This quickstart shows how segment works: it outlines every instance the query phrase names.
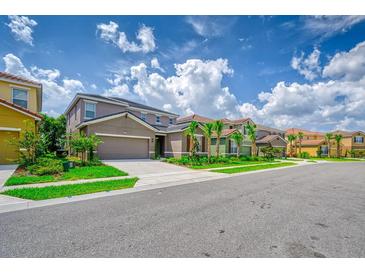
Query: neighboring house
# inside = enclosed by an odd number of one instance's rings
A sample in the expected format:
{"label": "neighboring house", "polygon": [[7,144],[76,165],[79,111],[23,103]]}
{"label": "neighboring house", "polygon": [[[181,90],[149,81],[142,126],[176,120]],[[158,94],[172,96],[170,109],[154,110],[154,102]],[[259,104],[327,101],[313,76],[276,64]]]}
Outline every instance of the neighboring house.
{"label": "neighboring house", "polygon": [[[239,131],[243,136],[243,140],[240,149],[240,154],[249,156],[251,153],[251,142],[247,136],[246,125],[249,124],[254,124],[250,118],[244,118],[233,120],[225,118],[219,120],[223,121],[224,127],[220,140],[219,151],[220,155],[237,155],[237,145],[230,137],[234,132]],[[212,155],[216,155],[216,145],[217,139],[215,135],[213,135],[211,146]]]}
{"label": "neighboring house", "polygon": [[264,147],[268,147],[268,146],[281,149],[282,151],[281,155],[279,156],[285,156],[286,154],[287,142],[285,139],[285,131],[280,130],[275,128],[273,128],[258,124],[256,124],[256,143],[258,151],[258,155],[261,156],[264,154],[260,151]]}
{"label": "neighboring house", "polygon": [[[300,132],[304,133],[304,137],[302,141],[302,152],[306,152],[313,157],[317,156],[320,150],[322,156],[336,156],[337,150],[336,152],[337,146],[334,137],[331,141],[331,150],[329,153],[327,141],[325,139],[325,133],[321,132],[310,131],[302,129],[295,128],[291,128],[286,131],[286,135],[292,134],[296,135]],[[365,133],[361,131],[339,131],[332,131],[333,137],[338,134],[343,137],[340,144],[341,156],[349,156],[350,151],[365,151]],[[296,148],[300,145],[298,139],[295,144]]]}
{"label": "neighboring house", "polygon": [[[302,132],[304,136],[301,142],[301,149],[302,153],[305,152],[309,154],[309,155],[313,157],[317,156],[319,150],[320,151],[322,155],[327,156],[328,154],[328,148],[325,141],[325,134],[321,132],[310,131],[308,130],[297,128],[291,128],[286,130],[286,137],[289,135],[295,135],[297,136],[299,132]],[[297,151],[299,146],[299,141],[297,138],[296,142],[293,142],[293,147],[294,153],[295,155]],[[290,144],[288,143],[287,149],[287,153],[290,153]]]}
{"label": "neighboring house", "polygon": [[[108,97],[91,94],[85,94],[81,93],[76,95],[66,110],[67,128],[68,133],[82,132],[87,135],[94,134],[98,136],[102,139],[103,143],[98,146],[97,153],[101,159],[143,158],[151,158],[157,155],[170,155],[172,149],[181,149],[176,143],[173,133],[182,131],[179,127],[168,134],[168,128],[176,123],[176,119],[179,115],[117,97]],[[182,151],[176,151],[176,155]]]}
{"label": "neighboring house", "polygon": [[25,129],[36,131],[38,122],[43,118],[39,113],[42,108],[42,84],[17,76],[4,72],[0,72],[0,164],[10,164],[16,162],[19,156],[19,148],[9,145],[9,140],[14,138],[17,139]]}
{"label": "neighboring house", "polygon": [[[86,135],[94,134],[100,137],[103,143],[98,146],[97,154],[102,159],[145,158],[152,158],[156,156],[171,157],[179,157],[189,154],[192,144],[190,136],[186,136],[185,131],[191,122],[195,121],[199,123],[196,134],[199,144],[197,154],[206,155],[208,150],[208,143],[203,133],[202,128],[205,123],[214,122],[211,118],[204,117],[196,114],[180,117],[176,114],[117,97],[109,97],[91,94],[80,93],[75,96],[65,112],[68,133],[82,132]],[[235,120],[226,119],[222,119],[224,126],[223,133],[220,140],[220,154],[225,155],[235,155],[237,151],[237,146],[229,137],[235,131],[240,131],[244,136],[244,140],[241,146],[241,155],[250,155],[251,143],[247,135],[245,127],[248,123],[254,123],[251,119],[247,118]],[[262,126],[258,133],[262,137],[275,134],[275,136],[285,133],[274,129],[267,130]],[[282,145],[283,140],[276,140],[275,138],[265,140],[259,145],[268,145],[277,146]],[[214,156],[216,138],[213,137],[211,151]]]}
{"label": "neighboring house", "polygon": [[[338,130],[332,132],[333,136],[338,135],[342,135],[343,139],[342,137],[340,148],[341,152],[341,156],[349,156],[350,151],[354,151],[355,152],[360,151],[365,152],[365,132],[361,131],[344,131]],[[331,155],[336,155],[336,143],[334,139],[333,139],[331,143]]]}

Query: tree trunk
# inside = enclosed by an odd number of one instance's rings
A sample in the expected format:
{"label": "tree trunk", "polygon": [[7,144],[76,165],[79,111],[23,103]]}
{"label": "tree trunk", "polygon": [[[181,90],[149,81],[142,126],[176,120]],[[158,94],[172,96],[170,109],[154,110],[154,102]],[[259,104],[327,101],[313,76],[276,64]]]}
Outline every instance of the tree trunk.
{"label": "tree trunk", "polygon": [[330,142],[327,143],[328,147],[328,154],[327,152],[328,155],[326,156],[330,158],[331,156],[331,146]]}
{"label": "tree trunk", "polygon": [[219,149],[220,141],[220,137],[217,136],[216,151],[216,157],[219,157]]}
{"label": "tree trunk", "polygon": [[337,158],[340,158],[340,145],[338,142],[337,147]]}
{"label": "tree trunk", "polygon": [[299,142],[299,156],[300,158],[302,153],[301,150],[301,139]]}
{"label": "tree trunk", "polygon": [[251,150],[252,148],[251,154],[253,157],[256,156],[256,143],[254,142],[252,142],[252,145]]}
{"label": "tree trunk", "polygon": [[240,154],[240,146],[241,145],[237,144],[237,158],[239,158]]}
{"label": "tree trunk", "polygon": [[208,155],[208,163],[210,163],[211,151],[211,140],[208,136],[207,140],[208,148],[207,147]]}

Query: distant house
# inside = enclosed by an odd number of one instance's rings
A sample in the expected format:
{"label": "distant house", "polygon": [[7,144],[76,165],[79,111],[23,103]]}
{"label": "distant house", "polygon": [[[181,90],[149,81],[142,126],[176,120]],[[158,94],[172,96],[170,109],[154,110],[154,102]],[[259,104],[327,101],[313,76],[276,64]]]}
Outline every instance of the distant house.
{"label": "distant house", "polygon": [[0,72],[0,164],[10,164],[16,162],[19,156],[19,151],[23,148],[18,148],[8,144],[10,139],[18,139],[23,131],[26,129],[33,131],[37,130],[38,123],[43,117],[39,114],[42,108],[42,85],[38,82],[4,72]]}
{"label": "distant house", "polygon": [[[329,151],[327,142],[325,138],[325,133],[296,128],[291,128],[286,130],[286,135],[292,134],[296,135],[300,132],[302,132],[304,136],[301,142],[302,152],[306,152],[313,157],[317,156],[319,152],[323,156],[337,156],[337,145],[335,139],[333,138],[330,143],[330,151]],[[339,130],[331,132],[334,138],[335,135],[340,135],[343,137],[340,144],[340,150],[341,156],[349,156],[351,151],[365,151],[365,133],[361,131],[342,131]],[[297,149],[299,146],[299,140],[297,140],[294,145]]]}

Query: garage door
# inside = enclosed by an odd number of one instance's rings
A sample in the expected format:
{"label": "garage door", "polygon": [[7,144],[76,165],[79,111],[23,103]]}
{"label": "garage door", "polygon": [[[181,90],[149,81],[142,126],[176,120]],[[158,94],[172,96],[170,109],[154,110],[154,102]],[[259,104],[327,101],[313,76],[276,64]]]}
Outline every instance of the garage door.
{"label": "garage door", "polygon": [[148,139],[143,139],[120,137],[101,137],[103,143],[98,146],[98,154],[101,159],[139,159],[148,158],[149,154]]}
{"label": "garage door", "polygon": [[0,131],[0,164],[13,164],[16,159],[18,158],[18,154],[15,147],[13,145],[9,145],[8,140],[12,139],[13,138],[18,138],[19,134],[18,132],[6,131]]}

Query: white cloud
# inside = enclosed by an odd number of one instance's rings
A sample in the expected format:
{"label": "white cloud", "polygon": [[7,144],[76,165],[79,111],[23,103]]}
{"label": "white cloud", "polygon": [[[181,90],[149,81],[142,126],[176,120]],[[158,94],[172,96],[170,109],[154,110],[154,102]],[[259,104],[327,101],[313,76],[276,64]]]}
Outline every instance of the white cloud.
{"label": "white cloud", "polygon": [[300,56],[293,56],[292,60],[291,61],[291,67],[296,70],[307,79],[312,81],[313,80],[319,76],[321,72],[320,61],[319,59],[320,55],[320,51],[316,48],[315,47],[313,51],[306,59],[303,51]]}
{"label": "white cloud", "polygon": [[144,25],[140,27],[136,36],[137,40],[140,40],[140,45],[133,41],[131,42],[129,41],[125,32],[119,32],[118,28],[120,28],[118,24],[110,20],[109,24],[97,24],[97,30],[100,35],[100,38],[107,42],[109,42],[117,46],[124,52],[141,52],[145,53],[152,52],[156,49],[155,38],[153,33],[153,29]]}
{"label": "white cloud", "polygon": [[335,129],[363,129],[365,122],[365,71],[363,67],[363,48],[364,44],[360,43],[348,52],[343,52],[335,55],[324,69],[323,74],[327,77],[335,77],[329,80],[310,84],[288,83],[280,82],[269,92],[262,92],[257,96],[261,104],[257,105],[249,103],[242,104],[239,109],[242,115],[253,117],[256,121],[281,128],[294,127],[302,127],[315,129],[319,130],[324,129],[330,130]]}
{"label": "white cloud", "polygon": [[122,84],[113,87],[107,90],[102,94],[103,96],[116,97],[130,97],[130,95],[129,88],[127,84]]}
{"label": "white cloud", "polygon": [[6,25],[11,29],[11,30],[16,40],[22,41],[32,46],[33,46],[33,39],[32,35],[33,31],[33,27],[37,26],[37,22],[34,20],[29,18],[29,17],[24,16],[10,15],[12,16],[8,16],[10,20],[10,23]]}
{"label": "white cloud", "polygon": [[311,36],[319,37],[322,39],[328,38],[338,33],[345,32],[349,30],[353,26],[365,20],[365,16],[344,16],[310,16],[304,17],[304,30],[308,32]]}
{"label": "white cloud", "polygon": [[31,80],[37,81],[41,83],[43,87],[43,111],[51,115],[57,115],[64,112],[67,105],[77,92],[84,92],[84,86],[79,80],[62,78],[59,70],[55,69],[44,69],[33,66],[29,69],[25,67],[20,58],[12,54],[7,54],[3,59],[5,66],[5,71],[14,74],[25,77]]}
{"label": "white cloud", "polygon": [[161,67],[157,58],[158,57],[153,57],[155,58],[151,59],[151,68],[157,69],[161,71],[161,72],[165,72],[165,70]]}
{"label": "white cloud", "polygon": [[199,35],[203,37],[218,37],[224,35],[229,28],[236,22],[236,17],[214,16],[186,16],[186,22],[192,26],[195,32]]}
{"label": "white cloud", "polygon": [[230,91],[227,87],[222,86],[222,80],[225,75],[232,75],[233,71],[228,65],[228,61],[225,59],[209,60],[191,59],[182,64],[175,64],[175,75],[168,77],[164,77],[155,72],[150,72],[147,64],[141,63],[130,68],[130,73],[131,83],[134,83],[130,91],[125,83],[120,83],[103,94],[113,94],[111,90],[121,89],[120,96],[130,98],[137,99],[147,104],[182,114],[188,114],[193,112],[214,117],[219,117],[226,116],[233,117],[238,115],[236,107],[238,105],[236,97]]}
{"label": "white cloud", "polygon": [[326,77],[339,78],[343,78],[347,80],[358,80],[365,75],[365,42],[361,42],[348,52],[342,52],[335,54],[327,66],[324,67],[323,72],[323,76]]}

